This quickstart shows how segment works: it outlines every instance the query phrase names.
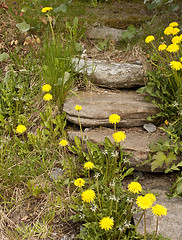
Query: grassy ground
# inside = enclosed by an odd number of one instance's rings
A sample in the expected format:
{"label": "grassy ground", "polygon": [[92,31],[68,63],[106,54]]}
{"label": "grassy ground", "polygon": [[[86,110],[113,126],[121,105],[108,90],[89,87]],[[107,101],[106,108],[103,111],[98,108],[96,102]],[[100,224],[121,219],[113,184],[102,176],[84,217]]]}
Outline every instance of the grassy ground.
{"label": "grassy ground", "polygon": [[[81,1],[53,1],[16,1],[1,1],[0,8],[0,53],[6,53],[0,61],[0,87],[1,91],[0,108],[0,198],[1,202],[0,207],[1,216],[0,223],[0,239],[4,240],[37,239],[58,239],[65,234],[79,233],[79,225],[69,218],[76,212],[69,206],[77,195],[73,181],[78,175],[80,166],[73,156],[74,171],[69,167],[69,163],[65,162],[65,154],[58,142],[66,137],[66,122],[65,115],[61,111],[66,97],[74,92],[76,88],[84,88],[89,85],[87,79],[78,75],[71,60],[73,56],[82,54],[82,41],[89,47],[90,43],[85,36],[86,29],[90,24],[105,25],[127,29],[131,22],[137,29],[142,28],[138,33],[139,44],[142,38],[150,32],[149,27],[153,26],[151,20],[155,13],[147,15],[148,11],[143,5],[143,1],[130,1],[128,9],[128,15],[117,21],[125,8],[116,8],[127,3],[123,1],[112,4]],[[44,83],[49,83],[52,87],[51,93],[54,99],[51,103],[43,100],[44,93],[41,88]],[[67,172],[63,178],[52,178],[53,170],[61,168]],[[16,127],[20,124],[27,126],[27,131],[22,134],[17,134]],[[49,12],[49,19],[47,14],[41,12],[41,8],[51,6],[55,11]],[[133,10],[142,7],[145,16],[134,15]],[[131,50],[137,34],[127,48]],[[174,13],[170,18],[178,21],[178,16]],[[20,28],[16,23],[27,22]],[[155,27],[154,32],[160,33],[159,29]],[[118,46],[121,50],[122,42]],[[120,12],[115,14],[115,9]],[[123,46],[126,46],[126,38]],[[93,46],[98,43],[92,42]],[[155,23],[159,24],[157,19]]]}

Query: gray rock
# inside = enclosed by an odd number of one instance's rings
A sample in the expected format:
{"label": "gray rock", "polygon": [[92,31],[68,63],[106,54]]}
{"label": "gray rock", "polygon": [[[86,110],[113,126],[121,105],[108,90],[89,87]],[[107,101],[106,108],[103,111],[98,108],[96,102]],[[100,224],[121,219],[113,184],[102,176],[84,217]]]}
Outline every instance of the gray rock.
{"label": "gray rock", "polygon": [[88,75],[92,75],[94,83],[99,86],[104,87],[116,89],[126,88],[130,88],[142,86],[144,83],[144,70],[142,66],[143,65],[127,63],[122,63],[108,62],[104,60],[91,60],[89,59],[87,60],[75,58],[73,61],[75,63],[75,67],[78,72],[86,73]]}
{"label": "gray rock", "polygon": [[[151,167],[150,163],[148,163],[142,166],[141,164],[146,160],[148,159],[148,155],[151,149],[147,146],[152,142],[156,142],[159,138],[164,138],[165,136],[161,134],[157,133],[153,134],[145,132],[135,128],[135,131],[130,131],[129,129],[125,129],[126,138],[124,142],[121,143],[122,147],[123,145],[123,150],[128,153],[132,153],[132,156],[129,158],[130,166],[135,168],[135,170],[140,171],[147,172],[151,172]],[[96,143],[99,143],[104,142],[105,137],[107,137],[112,141],[110,142],[114,142],[113,139],[112,135],[114,131],[110,129],[95,129],[97,130],[92,130],[88,132],[83,132],[83,139],[88,139],[88,141],[92,141]],[[70,140],[73,140],[75,136],[77,136],[81,139],[81,133],[77,131],[68,132],[68,133]],[[166,168],[165,164],[164,166],[161,167],[156,169],[155,172],[164,172]]]}
{"label": "gray rock", "polygon": [[64,175],[64,171],[60,168],[54,167],[56,168],[53,168],[50,174],[50,176],[53,180],[57,180],[63,176]]}
{"label": "gray rock", "polygon": [[116,41],[119,41],[121,38],[123,31],[124,30],[112,28],[103,26],[104,27],[93,27],[87,30],[86,32],[86,36],[91,39],[108,39]]}
{"label": "gray rock", "polygon": [[156,126],[154,124],[150,123],[146,124],[143,125],[145,126],[143,126],[146,131],[150,133],[157,131],[156,130]]}
{"label": "gray rock", "polygon": [[75,105],[80,105],[84,108],[79,112],[82,126],[88,127],[95,126],[101,126],[99,125],[113,127],[109,122],[109,116],[112,114],[117,114],[121,116],[121,121],[116,125],[119,127],[142,126],[149,121],[146,120],[147,116],[152,115],[157,113],[157,109],[151,102],[146,102],[143,95],[134,91],[124,91],[120,92],[108,91],[106,92],[82,92],[67,99],[64,105],[64,110],[67,114],[67,119],[71,122],[75,124],[79,125],[78,118],[78,113],[75,109]]}

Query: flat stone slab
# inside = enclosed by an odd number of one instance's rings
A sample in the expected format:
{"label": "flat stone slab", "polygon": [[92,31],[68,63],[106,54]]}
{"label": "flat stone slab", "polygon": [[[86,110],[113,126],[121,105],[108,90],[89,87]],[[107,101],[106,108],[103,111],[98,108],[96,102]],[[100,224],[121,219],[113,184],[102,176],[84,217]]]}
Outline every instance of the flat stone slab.
{"label": "flat stone slab", "polygon": [[[144,177],[143,179],[138,181],[139,182],[140,182],[144,190],[149,190],[156,195],[156,202],[153,204],[160,204],[166,207],[167,209],[167,215],[165,216],[159,217],[159,224],[158,233],[160,233],[164,236],[169,238],[172,240],[182,240],[182,230],[181,226],[182,218],[182,198],[171,198],[169,199],[166,194],[169,190],[170,186],[170,178],[166,175],[162,176],[164,177],[157,175],[159,176],[155,176],[151,179],[152,178],[148,179]],[[157,217],[153,214],[152,214],[151,210],[147,210],[146,212],[147,226],[147,233],[151,233],[155,231]],[[143,219],[139,225],[137,230],[143,234]],[[135,223],[136,225],[141,215],[141,213],[137,213],[134,217]]]}
{"label": "flat stone slab", "polygon": [[78,113],[75,109],[75,105],[80,105],[84,108],[79,112],[82,126],[88,127],[89,126],[105,126],[114,127],[109,122],[109,116],[112,114],[117,114],[121,117],[121,121],[116,125],[119,127],[144,126],[142,125],[149,122],[145,119],[150,115],[156,114],[158,110],[152,103],[145,101],[143,94],[138,93],[135,91],[119,91],[121,92],[110,91],[98,92],[94,91],[92,92],[81,92],[67,99],[64,105],[63,111],[67,112],[67,119],[71,122],[75,124],[79,125],[78,117]]}
{"label": "flat stone slab", "polygon": [[93,77],[93,82],[97,85],[103,87],[115,89],[130,88],[138,87],[143,85],[144,83],[144,70],[141,64],[124,63],[108,62],[104,60],[94,60],[86,59],[88,60],[75,58],[73,61],[75,64],[76,69],[78,72],[85,73],[88,75]]}
{"label": "flat stone slab", "polygon": [[[133,166],[135,170],[147,172],[151,172],[151,165],[148,163],[142,166],[141,164],[146,160],[148,159],[148,156],[150,152],[150,148],[148,146],[150,143],[155,142],[161,138],[165,138],[164,134],[160,133],[149,133],[139,128],[135,128],[134,130],[129,129],[125,129],[124,131],[126,135],[126,137],[125,141],[120,144],[123,146],[123,150],[128,153],[132,153],[132,158],[131,156],[129,160],[131,168]],[[114,132],[114,130],[106,128],[104,129],[93,129],[89,131],[88,130],[90,129],[86,129],[83,133],[83,139],[88,139],[88,141],[92,141],[95,143],[99,143],[104,142],[105,137],[107,137],[112,141],[110,142],[114,143],[112,135]],[[75,136],[79,137],[81,140],[81,135],[80,131],[69,131],[68,134],[71,141],[73,141]],[[166,168],[165,164],[164,166],[161,167],[156,169],[155,172],[164,172]]]}
{"label": "flat stone slab", "polygon": [[107,39],[116,41],[116,42],[120,40],[122,36],[123,30],[119,29],[112,28],[104,26],[102,27],[92,27],[86,31],[86,36],[91,39]]}

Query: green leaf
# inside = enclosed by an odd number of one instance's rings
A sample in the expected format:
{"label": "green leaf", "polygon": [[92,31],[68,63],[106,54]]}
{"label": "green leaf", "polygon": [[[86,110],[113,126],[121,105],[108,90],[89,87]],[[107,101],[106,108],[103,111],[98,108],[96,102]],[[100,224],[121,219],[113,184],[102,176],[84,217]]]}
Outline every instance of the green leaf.
{"label": "green leaf", "polygon": [[61,12],[66,13],[67,12],[67,8],[66,4],[62,3],[64,4],[59,5],[58,7],[53,10],[56,14],[57,13],[61,11]]}
{"label": "green leaf", "polygon": [[177,194],[180,195],[182,192],[182,178],[178,183],[176,189]]}
{"label": "green leaf", "polygon": [[166,162],[166,157],[164,153],[162,152],[156,152],[158,153],[154,155],[153,158],[154,159],[156,159],[152,162],[151,166],[151,170],[153,171],[158,167],[162,167],[162,166],[164,162],[165,160]]}
{"label": "green leaf", "polygon": [[30,29],[30,25],[29,24],[28,25],[25,21],[21,23],[17,23],[16,26],[20,31],[20,32],[24,33],[28,31]]}
{"label": "green leaf", "polygon": [[135,27],[131,24],[132,25],[129,25],[127,29],[122,35],[122,39],[132,39],[135,35],[137,31]]}
{"label": "green leaf", "polygon": [[170,152],[166,159],[165,158],[165,162],[167,166],[174,160],[176,160],[176,154],[175,156],[174,152]]}
{"label": "green leaf", "polygon": [[4,52],[5,53],[0,54],[0,62],[5,61],[9,58],[9,54],[8,54]]}
{"label": "green leaf", "polygon": [[80,137],[75,136],[74,139],[75,143],[78,148],[81,148],[81,142],[79,138]]}
{"label": "green leaf", "polygon": [[113,145],[109,138],[107,137],[105,137],[105,145],[108,147],[113,147]]}
{"label": "green leaf", "polygon": [[156,152],[161,150],[159,145],[154,143],[150,143],[149,146],[151,152]]}
{"label": "green leaf", "polygon": [[78,198],[74,196],[71,196],[71,198],[76,204],[80,205],[80,202]]}
{"label": "green leaf", "polygon": [[78,207],[77,205],[72,204],[70,205],[69,206],[69,207],[76,211],[77,211]]}
{"label": "green leaf", "polygon": [[178,167],[182,167],[182,161],[177,164]]}
{"label": "green leaf", "polygon": [[172,4],[168,7],[168,11],[169,11],[173,12],[178,10],[179,9],[179,5],[177,4]]}

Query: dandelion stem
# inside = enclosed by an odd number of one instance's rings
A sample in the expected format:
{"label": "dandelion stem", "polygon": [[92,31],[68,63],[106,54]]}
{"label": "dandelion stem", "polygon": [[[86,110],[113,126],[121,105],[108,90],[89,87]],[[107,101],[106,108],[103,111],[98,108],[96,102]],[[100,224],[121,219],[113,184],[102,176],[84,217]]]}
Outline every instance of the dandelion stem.
{"label": "dandelion stem", "polygon": [[144,240],[146,240],[146,211],[144,209]]}
{"label": "dandelion stem", "polygon": [[98,177],[97,180],[97,190],[98,198],[100,209],[102,209],[101,204],[99,190],[99,186]]}
{"label": "dandelion stem", "polygon": [[79,110],[78,113],[78,118],[80,129],[81,135],[82,145],[83,147],[83,133],[80,119]]}
{"label": "dandelion stem", "polygon": [[52,24],[51,21],[51,19],[48,13],[47,12],[48,19],[49,21],[52,34],[52,37],[54,45],[55,45],[55,37]]}
{"label": "dandelion stem", "polygon": [[158,215],[157,218],[156,229],[155,233],[154,240],[156,239],[158,228]]}

